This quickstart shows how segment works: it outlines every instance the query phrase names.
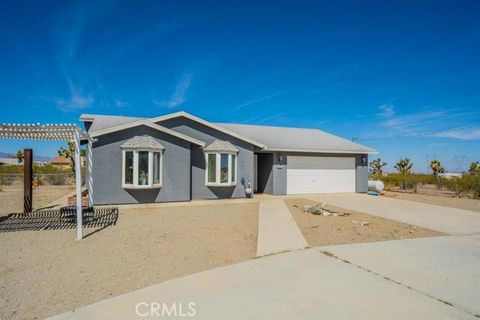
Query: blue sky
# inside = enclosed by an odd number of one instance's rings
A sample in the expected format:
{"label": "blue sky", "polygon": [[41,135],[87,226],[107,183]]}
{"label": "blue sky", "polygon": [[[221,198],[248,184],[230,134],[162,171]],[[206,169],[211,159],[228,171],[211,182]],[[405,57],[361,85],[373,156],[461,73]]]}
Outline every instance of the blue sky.
{"label": "blue sky", "polygon": [[[4,5],[0,13],[0,84],[1,122],[77,122],[81,113],[150,116],[184,110],[212,121],[319,128],[349,139],[355,137],[360,142],[377,149],[390,166],[401,157],[410,157],[419,171],[426,170],[428,160],[438,157],[450,171],[465,167],[471,161],[480,159],[480,3],[476,1],[279,1],[272,2],[143,1],[17,1]],[[32,145],[38,155],[49,156],[55,154],[58,144],[0,140],[0,151],[9,152]]]}

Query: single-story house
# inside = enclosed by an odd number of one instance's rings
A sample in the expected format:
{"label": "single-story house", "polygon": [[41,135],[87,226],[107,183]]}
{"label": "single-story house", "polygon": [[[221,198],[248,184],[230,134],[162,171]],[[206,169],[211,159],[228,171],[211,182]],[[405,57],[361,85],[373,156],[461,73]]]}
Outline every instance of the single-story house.
{"label": "single-story house", "polygon": [[93,143],[92,154],[93,198],[94,204],[118,204],[181,201],[196,199],[240,198],[248,196],[246,190],[251,189],[255,192],[275,195],[350,192],[368,192],[368,154],[377,153],[373,149],[316,129],[309,129],[222,123],[213,123],[183,111],[152,118],[144,118],[83,114],[81,118],[90,136],[97,140]]}
{"label": "single-story house", "polygon": [[63,156],[57,156],[53,158],[50,163],[55,167],[56,167],[62,170],[68,169],[72,168],[72,164],[70,160]]}

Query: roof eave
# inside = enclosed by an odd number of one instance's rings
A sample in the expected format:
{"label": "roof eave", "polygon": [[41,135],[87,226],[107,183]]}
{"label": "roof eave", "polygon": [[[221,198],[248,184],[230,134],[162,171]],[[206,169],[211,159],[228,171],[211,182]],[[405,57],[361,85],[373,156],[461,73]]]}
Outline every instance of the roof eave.
{"label": "roof eave", "polygon": [[343,154],[378,154],[378,151],[374,150],[336,150],[314,149],[303,149],[281,148],[268,148],[268,147],[260,151],[271,152],[289,152],[310,153],[322,153]]}
{"label": "roof eave", "polygon": [[154,129],[176,137],[200,146],[205,148],[205,143],[201,141],[167,128],[163,127],[152,122],[148,120],[141,120],[105,129],[100,130],[95,132],[91,132],[90,135],[93,138],[101,136],[107,134],[136,127],[139,126],[144,125]]}
{"label": "roof eave", "polygon": [[177,112],[161,116],[149,119],[152,123],[153,122],[163,121],[178,117],[182,117],[182,116],[191,120],[212,128],[221,132],[225,133],[238,139],[249,143],[255,146],[259,147],[263,149],[267,146],[259,142],[232,131],[228,129],[210,122],[188,113],[184,111]]}

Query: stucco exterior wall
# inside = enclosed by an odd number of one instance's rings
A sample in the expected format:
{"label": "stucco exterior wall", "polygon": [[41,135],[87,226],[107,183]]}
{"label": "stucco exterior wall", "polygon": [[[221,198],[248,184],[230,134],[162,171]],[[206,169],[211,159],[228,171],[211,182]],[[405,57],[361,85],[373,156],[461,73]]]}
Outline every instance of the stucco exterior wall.
{"label": "stucco exterior wall", "polygon": [[161,125],[206,143],[207,145],[217,139],[231,142],[239,150],[237,162],[237,184],[233,187],[207,187],[205,181],[206,168],[204,152],[200,147],[193,146],[191,151],[192,179],[192,199],[210,199],[233,198],[246,198],[245,187],[241,182],[243,177],[246,185],[248,181],[251,185],[253,182],[254,146],[241,140],[183,117],[180,117],[159,122]]}
{"label": "stucco exterior wall", "polygon": [[[186,141],[158,131],[145,126],[141,126],[113,133],[99,137],[97,142],[93,143],[93,196],[95,205],[110,204],[149,203],[155,202],[186,201],[190,200],[190,143]],[[159,140],[165,148],[163,155],[163,182],[161,188],[153,189],[123,189],[122,184],[122,151],[120,146],[132,137],[147,134]]]}
{"label": "stucco exterior wall", "polygon": [[[359,193],[364,193],[368,192],[368,155],[366,154],[356,155],[356,192]],[[363,156],[366,162],[362,162],[362,161]]]}

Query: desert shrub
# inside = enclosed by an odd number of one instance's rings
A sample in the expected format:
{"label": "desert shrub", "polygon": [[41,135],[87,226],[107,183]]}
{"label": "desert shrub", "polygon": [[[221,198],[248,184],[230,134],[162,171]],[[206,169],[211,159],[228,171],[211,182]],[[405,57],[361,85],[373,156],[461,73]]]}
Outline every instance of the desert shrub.
{"label": "desert shrub", "polygon": [[470,194],[474,196],[476,198],[480,198],[480,176],[474,175],[465,175],[460,179],[458,179],[458,185],[459,191],[465,194]]}
{"label": "desert shrub", "polygon": [[48,165],[36,166],[34,166],[33,170],[35,174],[46,174],[65,173],[71,173],[72,171],[72,169],[70,168],[63,170],[50,164],[46,164]]}
{"label": "desert shrub", "polygon": [[0,185],[4,186],[9,185],[11,185],[13,183],[14,177],[13,175],[0,174]]}
{"label": "desert shrub", "polygon": [[406,189],[414,189],[418,186],[429,184],[435,184],[436,182],[435,177],[431,175],[421,174],[410,174],[406,175],[396,174],[389,174],[384,176],[378,177],[384,183],[387,188],[400,187]]}
{"label": "desert shrub", "polygon": [[11,166],[0,166],[0,174],[19,174],[23,173],[24,167],[23,165],[13,165]]}
{"label": "desert shrub", "polygon": [[67,184],[68,176],[69,175],[63,174],[48,174],[50,175],[45,175],[44,177],[49,184],[52,185],[63,185]]}
{"label": "desert shrub", "polygon": [[386,188],[394,188],[396,187],[414,190],[418,187],[426,185],[435,185],[444,190],[453,191],[458,195],[460,194],[471,195],[478,198],[480,197],[480,176],[466,174],[461,177],[463,178],[453,178],[449,179],[445,178],[436,179],[435,175],[421,174],[411,174],[403,176],[400,174],[391,174],[387,175],[374,177],[384,182]]}

